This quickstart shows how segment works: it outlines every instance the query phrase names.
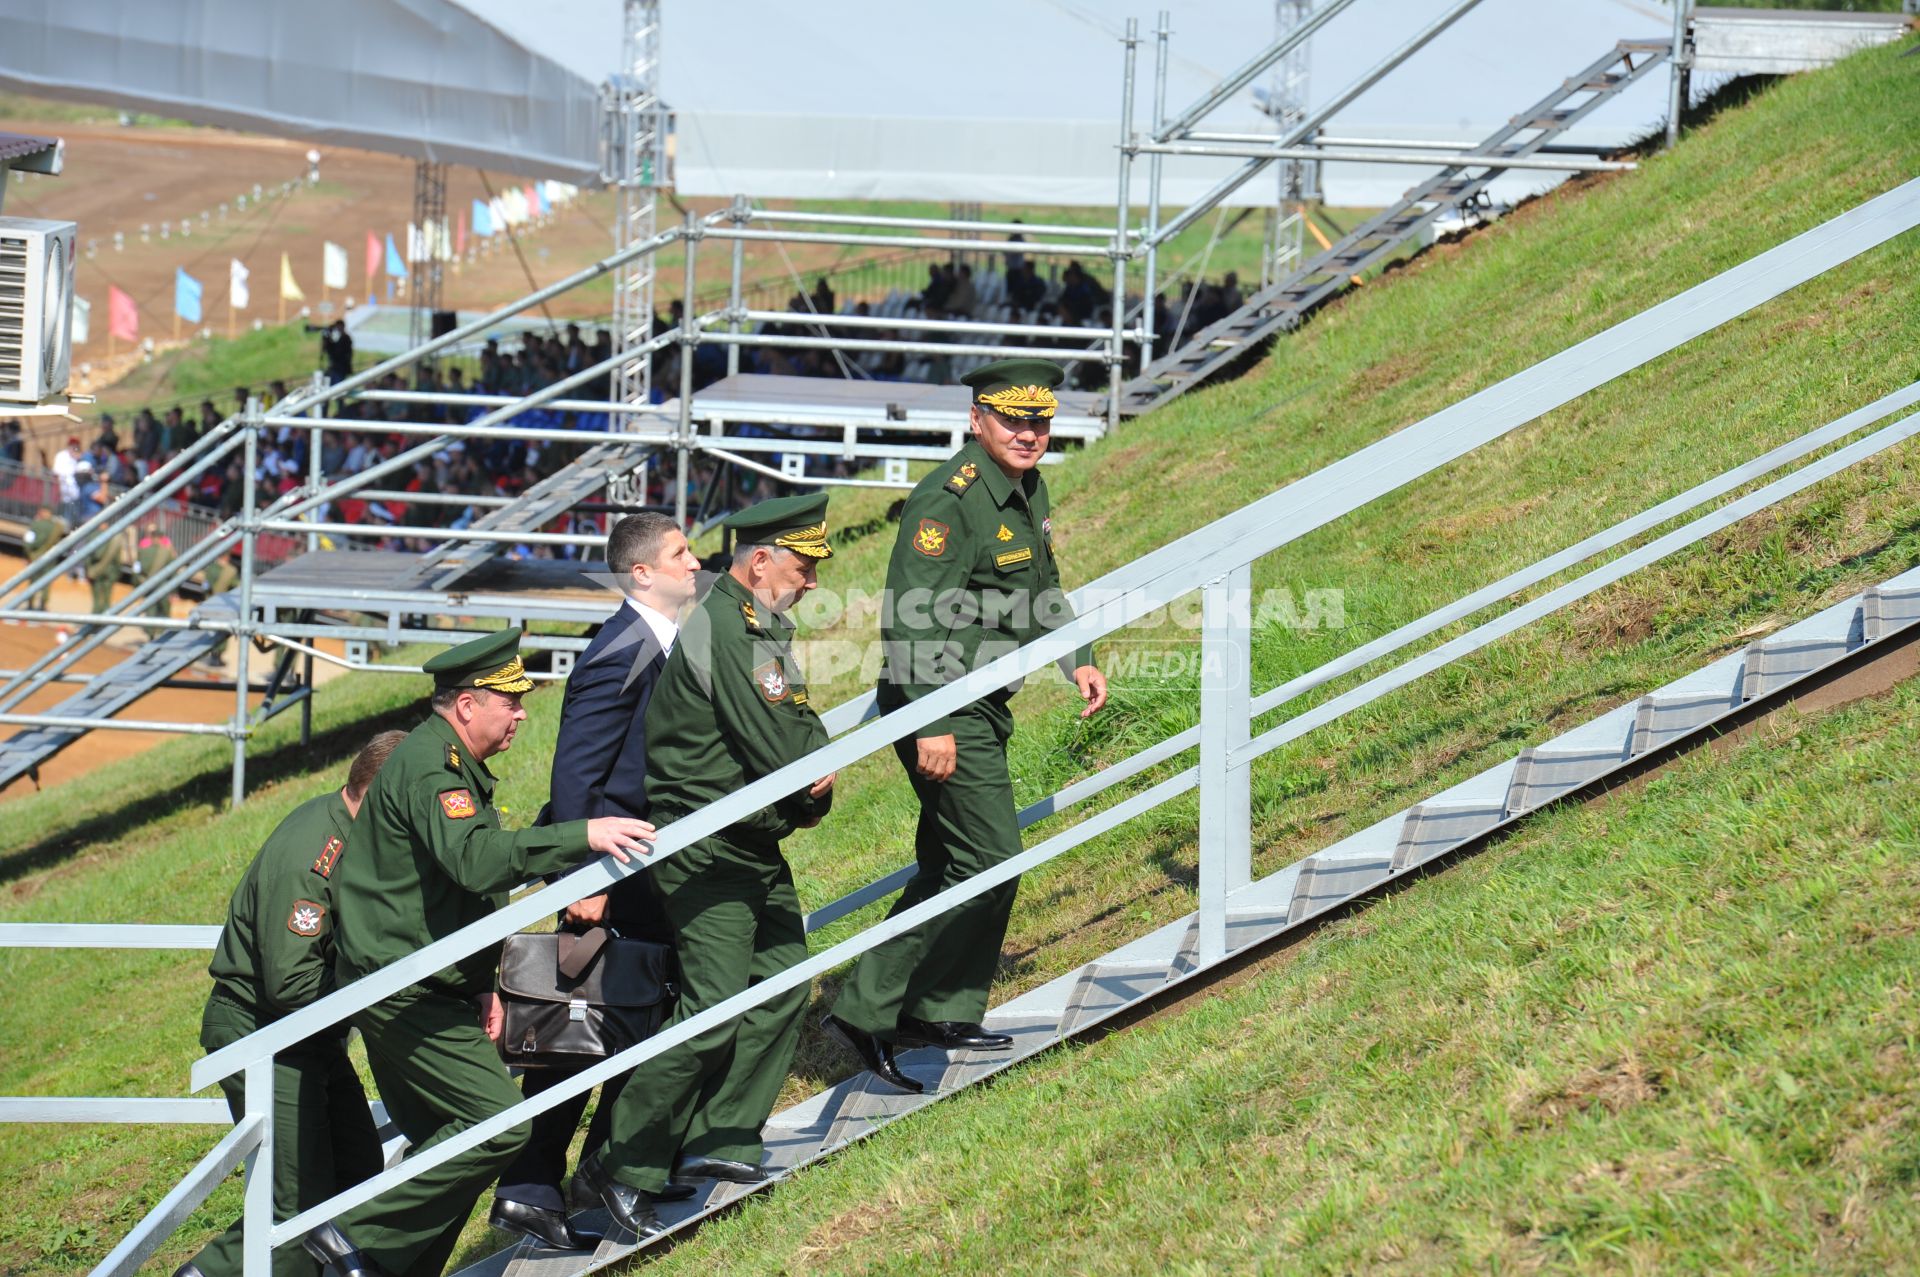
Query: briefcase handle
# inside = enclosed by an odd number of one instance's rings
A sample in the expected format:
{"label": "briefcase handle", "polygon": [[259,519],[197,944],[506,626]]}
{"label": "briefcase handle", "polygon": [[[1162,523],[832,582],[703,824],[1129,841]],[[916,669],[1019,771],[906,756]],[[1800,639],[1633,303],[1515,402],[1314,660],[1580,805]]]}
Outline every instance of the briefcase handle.
{"label": "briefcase handle", "polygon": [[559,975],[571,982],[579,982],[592,965],[611,938],[609,930],[604,927],[594,927],[579,935],[561,931],[557,938],[557,967]]}

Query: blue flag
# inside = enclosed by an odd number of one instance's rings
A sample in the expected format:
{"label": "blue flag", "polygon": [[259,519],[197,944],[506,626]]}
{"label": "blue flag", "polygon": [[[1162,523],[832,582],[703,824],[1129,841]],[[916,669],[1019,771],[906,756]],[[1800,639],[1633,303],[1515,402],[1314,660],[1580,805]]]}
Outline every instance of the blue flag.
{"label": "blue flag", "polygon": [[403,259],[390,232],[385,239],[385,271],[388,277],[405,279],[408,274]]}
{"label": "blue flag", "polygon": [[474,199],[472,203],[471,221],[473,233],[482,236],[490,236],[495,233],[489,206],[479,199]]}
{"label": "blue flag", "polygon": [[534,188],[538,204],[538,211],[542,216],[550,213],[551,207],[547,192],[547,184],[544,180],[535,183]]}
{"label": "blue flag", "polygon": [[196,323],[202,322],[202,284],[180,268],[176,268],[174,306],[176,315],[189,322]]}

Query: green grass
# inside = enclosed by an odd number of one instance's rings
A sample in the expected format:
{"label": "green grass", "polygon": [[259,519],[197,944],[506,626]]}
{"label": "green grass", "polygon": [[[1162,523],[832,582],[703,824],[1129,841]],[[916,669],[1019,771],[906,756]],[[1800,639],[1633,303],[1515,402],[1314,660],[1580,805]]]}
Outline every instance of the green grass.
{"label": "green grass", "polygon": [[[1407,1228],[1410,1267],[1635,1264],[1655,1213],[1680,1190],[1627,1158],[1620,1188],[1570,1178],[1607,1162],[1586,1113],[1560,1121],[1556,1161],[1490,1156],[1490,1138],[1436,1116],[1528,1059],[1517,1036],[1539,1029],[1537,1097],[1618,1060],[1580,1019],[1578,979],[1543,1029],[1510,1012],[1527,984],[1493,956],[1577,974],[1582,959],[1554,948],[1555,928],[1647,923],[1655,882],[1574,915],[1548,895],[1516,914],[1469,890],[1492,858],[1364,913],[1301,951],[1317,974],[1294,1015],[1218,998],[1177,1030],[1207,1063],[1178,1050],[1149,1065],[1150,1034],[1049,1060],[924,1117],[748,1211],[684,1253],[747,1269],[984,1263],[971,1235],[1006,1214],[1001,1248],[1035,1247],[1034,1269],[1196,1265],[1210,1246],[1246,1245],[1227,1266],[1370,1267],[1346,1221],[1391,1209]],[[1049,471],[1068,579],[1087,580],[1896,185],[1920,168],[1910,111],[1920,67],[1896,46],[1772,87],[1630,175],[1578,185],[1378,281],[1320,315],[1242,380],[1189,396]],[[1342,589],[1345,628],[1261,630],[1255,684],[1262,689],[1906,382],[1920,337],[1920,236],[1909,234],[1262,561],[1255,588]],[[1920,451],[1907,446],[1262,760],[1255,768],[1256,848],[1267,871],[1920,559]],[[237,870],[274,817],[336,779],[350,741],[303,758],[281,746],[284,771],[239,815],[217,814],[218,756],[187,741],[6,809],[0,833],[0,919],[214,921]],[[192,955],[118,955],[0,954],[0,975],[37,998],[0,1007],[0,1093],[180,1093],[205,983]],[[1192,907],[1194,806],[1176,801],[1028,876],[1006,948],[997,999],[1036,985]],[[213,1133],[0,1129],[0,1169],[16,1208],[0,1229],[0,1269],[54,1272],[84,1267],[173,1180]],[[1772,1064],[1747,1088],[1738,1071],[1704,1074],[1723,1107],[1682,1103],[1649,1139],[1706,1151],[1666,1234],[1758,1220],[1751,1267],[1807,1268],[1785,1215],[1808,1205],[1766,1176],[1758,1196],[1732,1172],[1754,1158],[1726,1127],[1787,1099],[1772,1070],[1824,1101],[1799,1064]],[[1193,721],[1191,680],[1123,678],[1109,713],[1082,724],[1053,675],[1022,693],[1011,766],[1028,801]],[[905,861],[910,800],[889,756],[847,770],[832,820],[790,844],[804,900],[815,906]],[[1431,998],[1392,997],[1379,1040],[1341,1035],[1371,1000],[1342,939],[1372,928],[1439,981]],[[890,540],[885,494],[838,493],[830,520],[841,533],[827,584],[877,592]],[[1754,815],[1772,842],[1792,849],[1799,830],[1713,772],[1700,809],[1674,808],[1690,837]],[[529,813],[541,800],[557,697],[537,694],[529,734],[503,762],[508,805]],[[1549,817],[1521,840],[1542,872],[1578,879],[1601,876],[1581,814]],[[1586,976],[1633,980],[1632,1005],[1691,1007],[1687,968],[1628,958]],[[1768,919],[1721,901],[1675,954],[1731,960]],[[1030,1148],[1031,1177],[989,1169],[989,1132],[1058,1123],[1061,1158]],[[1108,656],[1189,650],[1193,631],[1170,621],[1115,638]],[[796,1066],[795,1095],[846,1074],[847,1062],[809,1035]],[[1710,1008],[1741,1023],[1797,1003],[1746,1004],[1765,981],[1743,975]],[[176,1264],[237,1201],[231,1184],[155,1262]],[[807,635],[865,643],[872,616],[805,615]],[[368,689],[342,720],[369,731],[405,692]],[[862,684],[816,649],[813,679],[831,704]],[[1857,828],[1882,818],[1879,790],[1857,783],[1837,791]],[[1398,1126],[1334,1093],[1334,1083],[1385,1087]],[[1869,998],[1860,981],[1810,965],[1810,996]],[[1193,1169],[1221,1141],[1241,1151],[1216,1189]],[[1827,1125],[1870,1142],[1877,1117],[1839,1103]],[[1125,1093],[1143,1106],[1138,1122],[1097,1117],[1095,1103]],[[1869,1198],[1833,1216],[1898,1240],[1896,1222],[1863,1222]],[[1859,904],[1901,918],[1909,902],[1890,886]],[[1826,921],[1796,914],[1782,963]],[[1138,1076],[1079,1074],[1111,1055],[1136,1061]],[[1670,1095],[1695,1082],[1648,1050]],[[1874,1052],[1864,1052],[1853,1085],[1875,1095]],[[1459,893],[1465,912],[1428,911],[1431,892]],[[814,938],[831,944],[878,914],[873,909]],[[1450,1061],[1445,1077],[1381,1061]],[[1555,1213],[1588,1200],[1614,1203],[1596,1216]],[[1598,1150],[1559,1183],[1552,1177],[1587,1146]],[[1155,1150],[1137,1174],[1125,1159],[1147,1143]],[[85,805],[85,837],[59,834]],[[800,1201],[816,1234],[784,1217]],[[1490,1130],[1504,1111],[1474,1104]]]}

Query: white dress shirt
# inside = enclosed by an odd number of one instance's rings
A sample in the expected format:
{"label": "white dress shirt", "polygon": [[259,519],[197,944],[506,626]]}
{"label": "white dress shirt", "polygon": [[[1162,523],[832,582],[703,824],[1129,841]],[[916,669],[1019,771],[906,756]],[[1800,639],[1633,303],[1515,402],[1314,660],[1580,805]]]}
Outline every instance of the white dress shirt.
{"label": "white dress shirt", "polygon": [[677,637],[678,626],[673,619],[629,595],[624,602],[635,611],[652,632],[661,646],[663,653],[670,653]]}

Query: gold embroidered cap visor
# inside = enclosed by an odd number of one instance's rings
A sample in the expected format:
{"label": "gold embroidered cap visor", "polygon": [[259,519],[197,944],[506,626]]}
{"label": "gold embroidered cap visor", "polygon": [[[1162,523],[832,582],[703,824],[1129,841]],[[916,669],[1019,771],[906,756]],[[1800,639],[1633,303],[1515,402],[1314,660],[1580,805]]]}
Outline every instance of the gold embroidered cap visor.
{"label": "gold embroidered cap visor", "polygon": [[778,498],[761,502],[736,513],[726,520],[726,525],[735,535],[737,544],[778,546],[807,557],[824,560],[833,556],[827,540],[826,516],[828,497],[824,492]]}
{"label": "gold embroidered cap visor", "polygon": [[517,647],[523,630],[513,627],[460,644],[434,656],[425,663],[424,670],[434,677],[436,688],[481,688],[507,694],[520,694],[532,690],[533,682],[527,675]]}
{"label": "gold embroidered cap visor", "polygon": [[1057,409],[1058,401],[1053,389],[1065,380],[1065,370],[1050,361],[1030,358],[1016,358],[992,362],[970,372],[962,380],[973,392],[973,402],[1009,420],[1051,420]]}

